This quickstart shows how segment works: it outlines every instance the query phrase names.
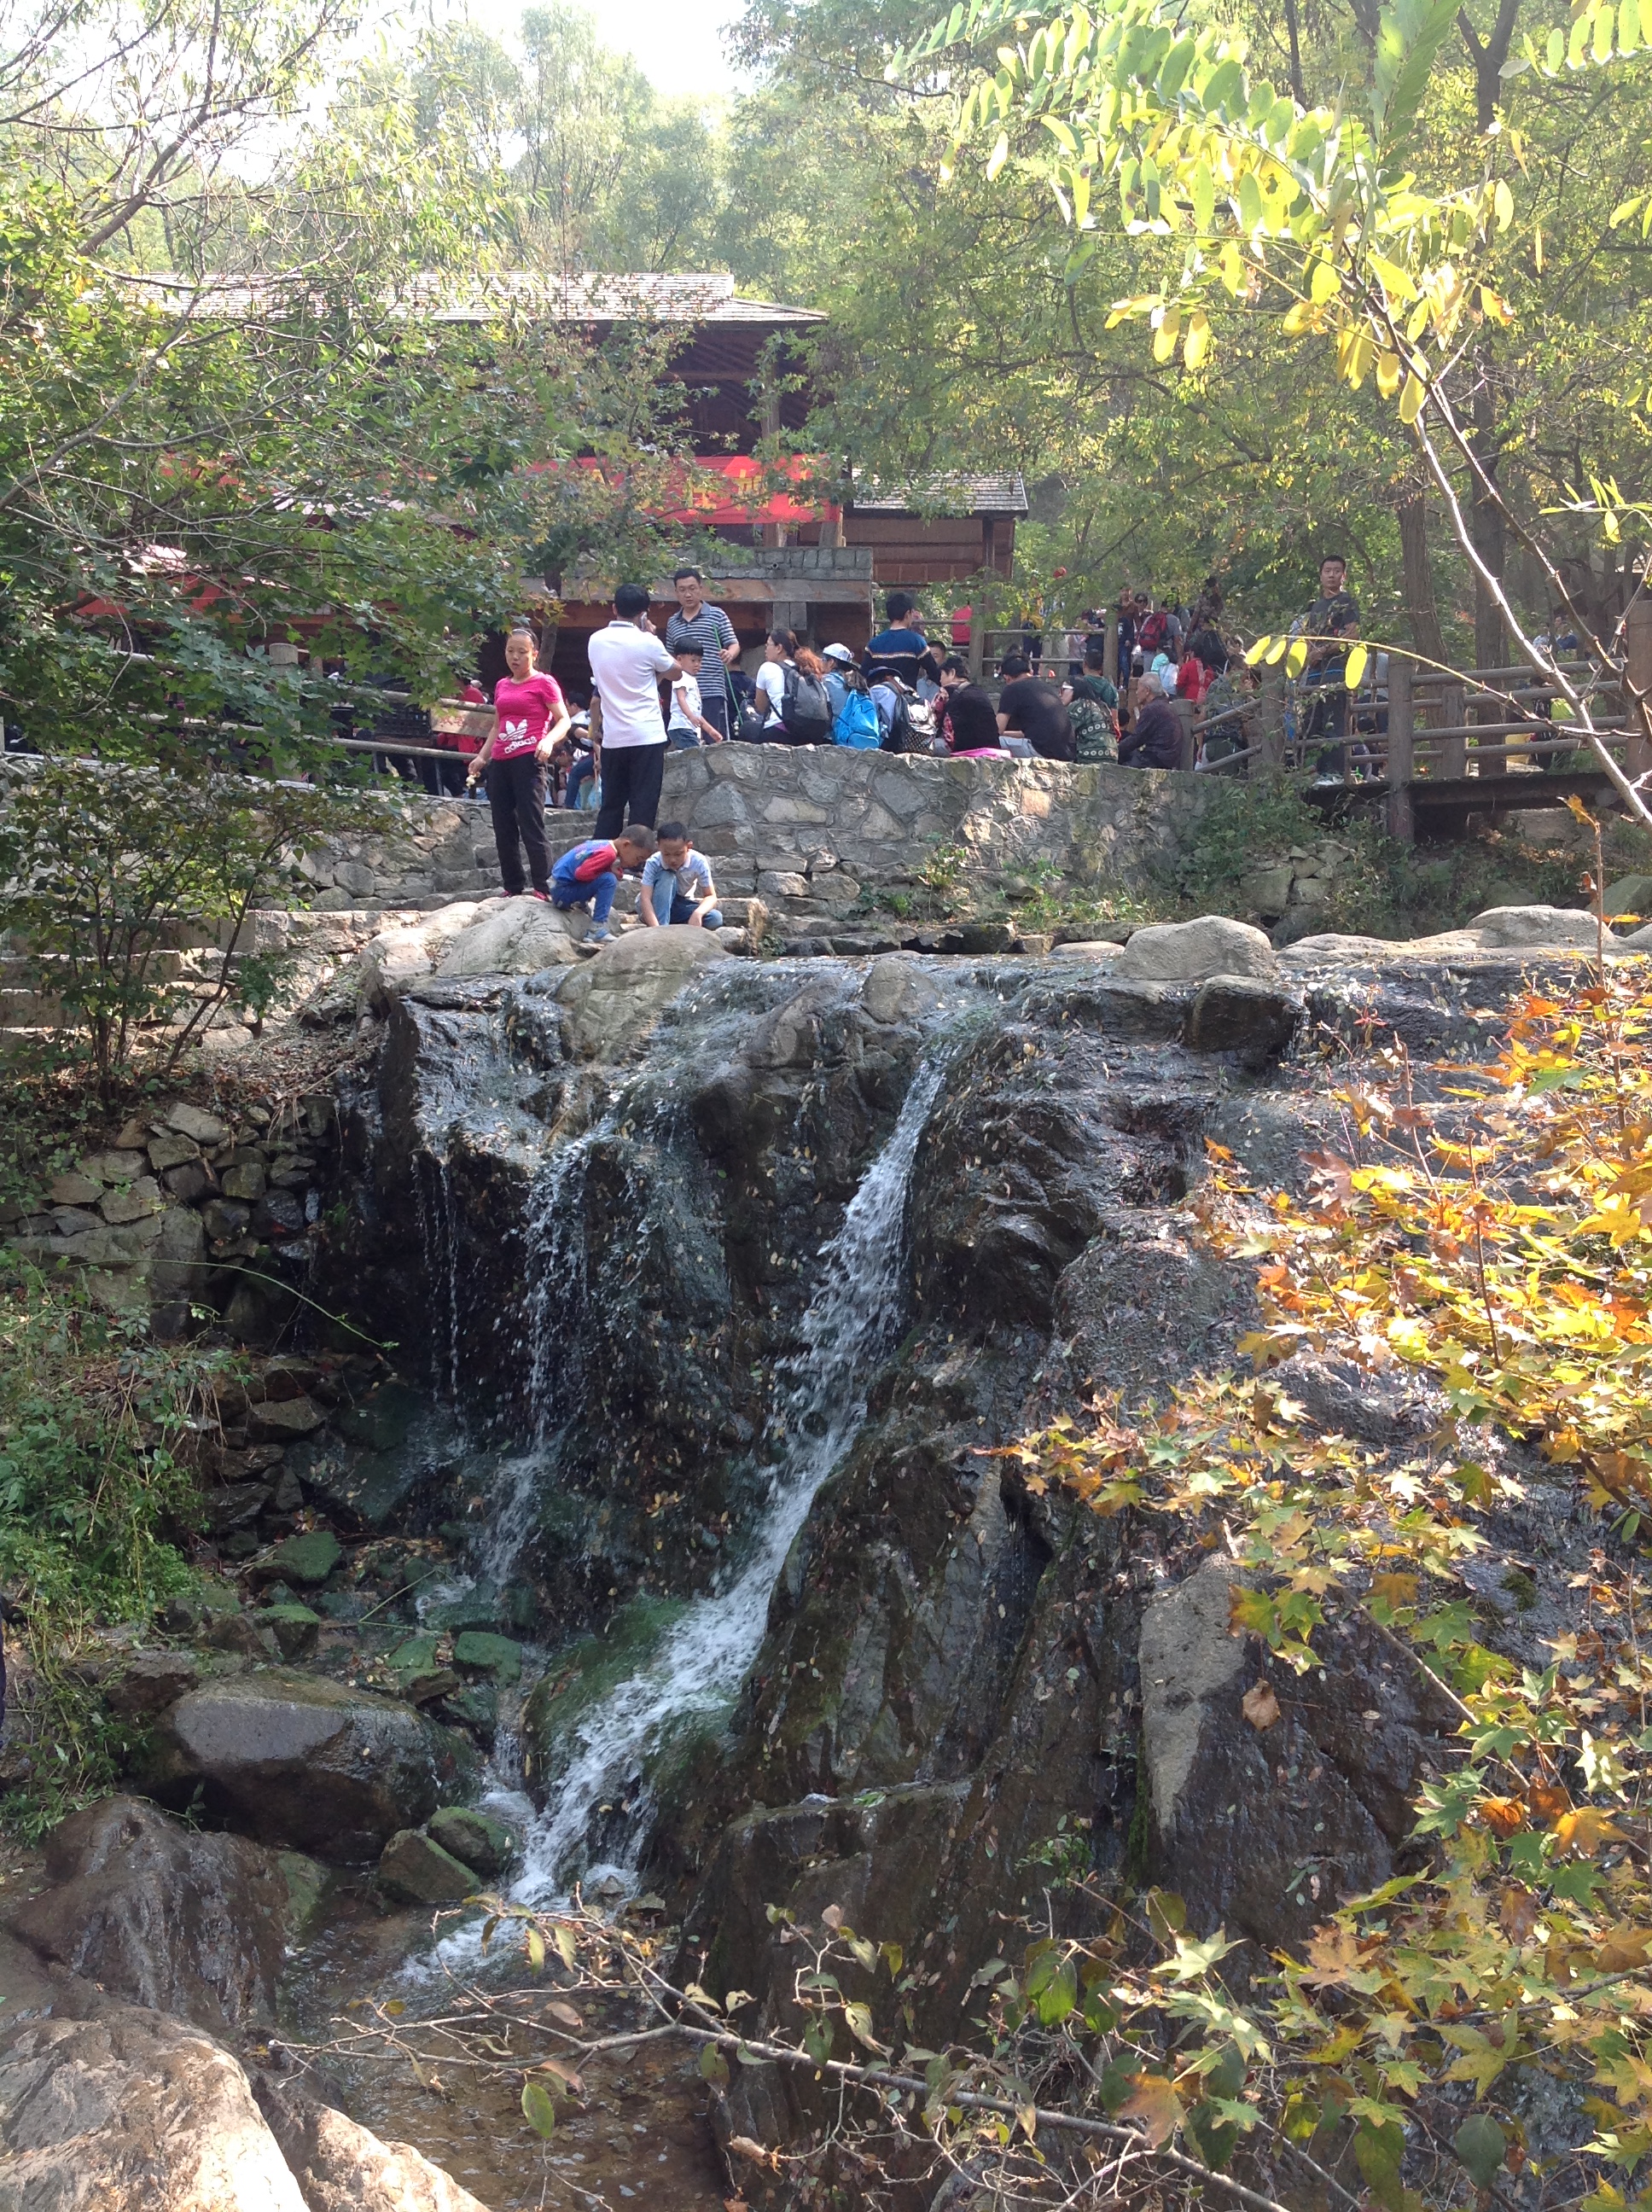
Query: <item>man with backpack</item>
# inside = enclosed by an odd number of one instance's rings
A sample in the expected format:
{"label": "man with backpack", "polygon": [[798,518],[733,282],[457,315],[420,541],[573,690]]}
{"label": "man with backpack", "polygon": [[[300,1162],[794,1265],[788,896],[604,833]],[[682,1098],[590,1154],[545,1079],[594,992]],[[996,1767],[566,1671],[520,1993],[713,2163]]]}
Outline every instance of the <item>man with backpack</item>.
{"label": "man with backpack", "polygon": [[856,666],[852,651],[841,642],[825,646],[822,656],[829,669],[824,681],[834,714],[833,740],[835,744],[853,749],[878,749],[882,737],[882,725],[865,679]]}

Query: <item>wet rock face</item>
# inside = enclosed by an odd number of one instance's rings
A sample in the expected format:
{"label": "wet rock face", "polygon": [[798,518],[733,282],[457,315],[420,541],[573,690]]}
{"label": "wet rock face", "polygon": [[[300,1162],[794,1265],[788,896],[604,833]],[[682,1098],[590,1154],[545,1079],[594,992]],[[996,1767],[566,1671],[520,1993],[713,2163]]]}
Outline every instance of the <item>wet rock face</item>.
{"label": "wet rock face", "polygon": [[12,1916],[12,1930],[39,1955],[137,2004],[179,2014],[221,2033],[273,2018],[276,1982],[282,1965],[288,1888],[276,1856],[241,1838],[188,1831],[154,1808],[133,1798],[115,1798],[73,1815],[53,1833],[46,1855],[50,1887]]}
{"label": "wet rock face", "polygon": [[1145,1081],[1139,1061],[1114,1035],[1069,1019],[1009,1022],[962,1058],[929,1128],[913,1196],[914,1280],[920,1310],[965,1322],[1002,1321],[1047,1329],[1051,1323],[1057,1282],[1092,1238],[1109,1209],[1168,1204],[1184,1195],[1202,1167],[1200,1142],[1209,1086],[1190,1064],[1185,1075],[1169,1054]]}
{"label": "wet rock face", "polygon": [[1268,1660],[1264,1645],[1230,1632],[1231,1568],[1218,1557],[1154,1600],[1144,1613],[1140,1638],[1142,1746],[1150,1796],[1153,1875],[1183,1897],[1198,1933],[1223,1925],[1266,1948],[1300,1945],[1335,1905],[1386,1881],[1412,1820],[1408,1804],[1424,1770],[1440,1758],[1453,1717],[1445,1697],[1414,1662],[1370,1629],[1344,1628],[1321,1635],[1324,1666],[1300,1677]]}
{"label": "wet rock face", "polygon": [[323,1677],[273,1669],[212,1683],[179,1700],[158,1723],[151,1784],[158,1796],[184,1802],[199,1786],[208,1807],[260,1841],[311,1852],[331,1863],[361,1863],[375,1858],[392,1832],[422,1823],[446,1798],[461,1796],[472,1778],[473,1754],[465,1739],[395,1700],[343,1686]]}

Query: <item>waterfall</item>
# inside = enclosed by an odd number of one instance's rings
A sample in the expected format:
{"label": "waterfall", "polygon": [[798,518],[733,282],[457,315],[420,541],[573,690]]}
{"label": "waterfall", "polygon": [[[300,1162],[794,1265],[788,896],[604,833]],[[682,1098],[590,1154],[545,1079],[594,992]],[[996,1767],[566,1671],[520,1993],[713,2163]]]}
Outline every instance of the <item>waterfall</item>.
{"label": "waterfall", "polygon": [[[511,1893],[520,1903],[545,1903],[562,1893],[568,1867],[577,1859],[598,1808],[612,1802],[680,1724],[727,1705],[760,1647],[774,1587],[817,1491],[850,1446],[865,1418],[866,1391],[878,1362],[897,1340],[903,1316],[902,1268],[907,1195],[916,1150],[944,1077],[946,1060],[931,1057],[914,1079],[892,1133],[863,1178],[838,1232],[820,1253],[818,1286],[800,1324],[801,1347],[779,1368],[771,1433],[780,1448],[770,1493],[744,1562],[731,1568],[725,1586],[685,1606],[637,1670],[600,1699],[576,1726],[574,1755],[525,1838],[524,1865]],[[647,1808],[634,1814],[630,1848],[640,1843]]]}

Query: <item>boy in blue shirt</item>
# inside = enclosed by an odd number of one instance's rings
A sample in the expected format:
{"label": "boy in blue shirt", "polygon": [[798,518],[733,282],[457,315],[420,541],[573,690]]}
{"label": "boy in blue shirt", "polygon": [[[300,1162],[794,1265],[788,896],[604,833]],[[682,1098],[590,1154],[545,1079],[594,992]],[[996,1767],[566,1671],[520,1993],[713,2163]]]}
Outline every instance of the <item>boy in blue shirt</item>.
{"label": "boy in blue shirt", "polygon": [[673,820],[659,827],[659,848],[644,867],[639,913],[646,926],[660,927],[674,924],[716,929],[722,926],[722,917],[715,904],[717,896],[708,861],[694,849],[685,824]]}
{"label": "boy in blue shirt", "polygon": [[574,847],[559,858],[551,870],[551,903],[562,911],[588,905],[593,924],[584,942],[598,944],[608,941],[611,934],[607,926],[619,879],[627,870],[641,868],[653,845],[653,833],[641,824],[629,824],[612,840],[591,840]]}

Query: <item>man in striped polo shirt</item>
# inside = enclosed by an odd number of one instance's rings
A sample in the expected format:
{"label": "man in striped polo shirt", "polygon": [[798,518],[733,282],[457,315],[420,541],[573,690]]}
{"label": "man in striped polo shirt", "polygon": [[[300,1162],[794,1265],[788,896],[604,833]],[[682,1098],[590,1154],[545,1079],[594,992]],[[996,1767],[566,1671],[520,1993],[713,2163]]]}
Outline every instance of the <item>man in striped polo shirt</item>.
{"label": "man in striped polo shirt", "polygon": [[732,624],[725,611],[707,604],[701,572],[690,566],[677,570],[672,580],[679,608],[668,617],[665,635],[666,649],[675,653],[679,647],[694,647],[701,653],[701,713],[713,725],[724,740],[730,737],[729,695],[725,672],[738,657],[740,649]]}

